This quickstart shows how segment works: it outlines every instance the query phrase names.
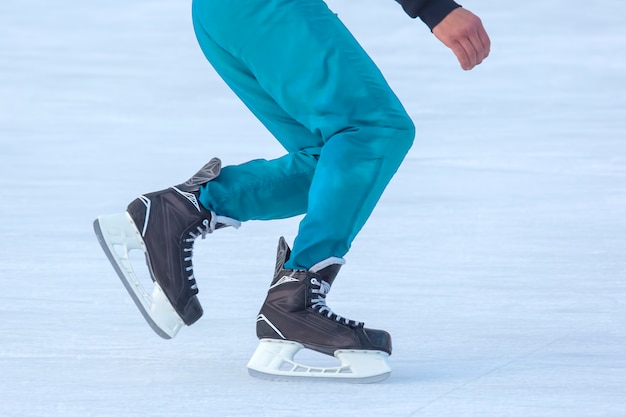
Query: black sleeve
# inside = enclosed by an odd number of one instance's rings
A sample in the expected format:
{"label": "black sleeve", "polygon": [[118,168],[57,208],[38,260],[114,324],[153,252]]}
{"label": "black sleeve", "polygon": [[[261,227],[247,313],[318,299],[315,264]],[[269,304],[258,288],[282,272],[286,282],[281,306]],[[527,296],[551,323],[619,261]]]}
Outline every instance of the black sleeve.
{"label": "black sleeve", "polygon": [[406,13],[413,18],[419,17],[431,30],[454,9],[461,6],[453,0],[395,0],[401,4]]}

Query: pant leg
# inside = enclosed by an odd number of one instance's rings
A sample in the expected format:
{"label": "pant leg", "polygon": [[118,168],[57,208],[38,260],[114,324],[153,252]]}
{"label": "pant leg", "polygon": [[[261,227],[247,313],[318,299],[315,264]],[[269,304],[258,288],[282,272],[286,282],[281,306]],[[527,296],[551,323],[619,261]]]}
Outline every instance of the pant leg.
{"label": "pant leg", "polygon": [[[311,132],[290,116],[259,84],[257,79],[245,63],[218,44],[212,37],[206,27],[206,21],[211,12],[206,10],[210,2],[195,1],[193,5],[193,21],[197,39],[205,56],[219,74],[237,95],[278,140],[288,152],[285,156],[271,161],[259,159],[235,166],[225,166],[217,178],[203,186],[200,191],[200,200],[206,208],[215,212],[241,221],[254,220],[267,220],[292,217],[306,212],[308,201],[308,192],[312,178],[323,143],[321,137]],[[218,31],[220,25],[211,24],[211,29]],[[228,26],[230,22],[222,21]]]}
{"label": "pant leg", "polygon": [[[414,135],[414,125],[376,66],[333,12],[320,0],[194,0],[194,21],[206,38],[199,37],[201,47],[218,72],[253,112],[289,151],[321,148],[306,191],[308,198],[299,197],[297,201],[306,202],[306,214],[301,223],[287,268],[305,269],[328,257],[343,257],[374,208],[383,191],[411,146]],[[259,164],[259,177],[263,178],[264,192],[259,201],[290,192],[300,195],[305,191],[290,183],[290,189],[276,190],[285,185],[284,172],[270,172]],[[231,56],[232,60],[216,60],[207,53],[207,39]],[[233,183],[246,182],[245,178],[234,175],[228,180]],[[248,75],[242,79],[241,71]]]}

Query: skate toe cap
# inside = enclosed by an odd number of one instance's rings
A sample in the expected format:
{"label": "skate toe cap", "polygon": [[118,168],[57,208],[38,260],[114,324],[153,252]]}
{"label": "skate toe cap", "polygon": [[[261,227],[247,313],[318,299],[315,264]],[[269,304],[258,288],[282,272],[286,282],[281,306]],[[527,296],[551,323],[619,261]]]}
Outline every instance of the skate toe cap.
{"label": "skate toe cap", "polygon": [[363,330],[373,349],[378,350],[384,351],[391,355],[392,349],[392,344],[391,337],[389,333],[383,330],[372,329],[364,328]]}

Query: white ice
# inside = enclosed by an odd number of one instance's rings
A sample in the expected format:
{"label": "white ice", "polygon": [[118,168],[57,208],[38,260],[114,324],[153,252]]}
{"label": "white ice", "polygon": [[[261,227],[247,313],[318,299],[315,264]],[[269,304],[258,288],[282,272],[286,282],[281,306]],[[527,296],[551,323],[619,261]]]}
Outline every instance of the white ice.
{"label": "white ice", "polygon": [[162,340],[145,324],[98,245],[90,224],[97,215],[120,212],[137,195],[181,182],[214,155],[229,164],[282,155],[280,147],[222,83],[202,55],[192,32],[189,1],[145,0],[4,0],[0,1],[0,407],[0,417],[53,416],[338,416],[623,417],[626,413],[626,81],[626,4],[620,0],[598,2],[469,0],[463,5],[481,16],[493,42],[491,57],[474,71],[462,72],[450,51],[440,44],[421,22],[408,18],[392,0],[330,0],[330,4],[376,61],[414,119],[418,130],[416,143],[353,248],[328,300],[336,312],[393,333],[392,375],[386,382],[374,385],[266,382],[248,377],[246,363],[256,346],[255,317],[271,277],[278,236],[293,239],[299,219],[244,224],[240,230],[223,230],[196,244],[195,261],[205,317],[170,341]]}

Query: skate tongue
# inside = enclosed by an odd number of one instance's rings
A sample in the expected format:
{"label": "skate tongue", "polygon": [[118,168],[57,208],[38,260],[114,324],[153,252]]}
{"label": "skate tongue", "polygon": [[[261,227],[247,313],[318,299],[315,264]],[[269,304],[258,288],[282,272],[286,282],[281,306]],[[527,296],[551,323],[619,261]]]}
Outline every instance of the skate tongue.
{"label": "skate tongue", "polygon": [[343,258],[333,257],[328,258],[319,262],[311,267],[309,270],[312,272],[319,273],[320,275],[324,275],[323,270],[327,268],[327,274],[329,275],[333,274],[333,278],[337,274],[341,266],[347,262]]}
{"label": "skate tongue", "polygon": [[[334,257],[330,257],[316,264],[309,269],[309,272],[319,276],[321,283],[328,285],[328,290],[329,290],[333,283],[341,267],[345,264],[345,260],[341,258]],[[329,292],[327,291],[323,293],[324,295]]]}
{"label": "skate tongue", "polygon": [[176,187],[184,191],[190,192],[199,191],[200,186],[212,180],[218,176],[221,170],[221,160],[218,158],[213,158],[206,164],[193,176],[185,182]]}

